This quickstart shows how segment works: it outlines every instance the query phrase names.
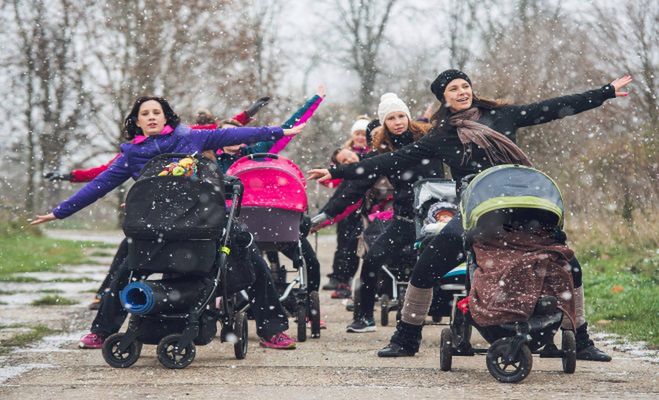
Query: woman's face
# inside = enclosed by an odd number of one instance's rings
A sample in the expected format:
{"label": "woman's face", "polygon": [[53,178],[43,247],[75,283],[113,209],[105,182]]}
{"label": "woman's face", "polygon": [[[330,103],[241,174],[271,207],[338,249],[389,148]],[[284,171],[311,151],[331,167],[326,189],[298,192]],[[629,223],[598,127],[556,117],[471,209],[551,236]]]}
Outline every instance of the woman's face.
{"label": "woman's face", "polygon": [[238,145],[227,146],[223,147],[223,152],[227,153],[232,155],[238,153],[241,148],[243,145],[242,144],[238,144]]}
{"label": "woman's face", "polygon": [[366,134],[365,130],[357,130],[352,133],[352,135],[353,145],[358,148],[363,148],[367,147]]}
{"label": "woman's face", "polygon": [[355,163],[359,162],[359,158],[355,152],[345,149],[341,150],[336,156],[336,160],[339,164],[343,165]]}
{"label": "woman's face", "polygon": [[140,128],[145,136],[157,135],[162,131],[166,123],[166,119],[161,105],[158,101],[152,100],[148,100],[140,105],[136,126]]}
{"label": "woman's face", "polygon": [[409,125],[409,121],[407,115],[403,112],[393,112],[388,115],[385,119],[385,125],[388,131],[395,135],[400,135],[408,129]]}
{"label": "woman's face", "polygon": [[453,113],[468,109],[472,106],[473,96],[471,85],[464,79],[459,78],[451,81],[447,86],[444,93],[444,98],[447,106]]}

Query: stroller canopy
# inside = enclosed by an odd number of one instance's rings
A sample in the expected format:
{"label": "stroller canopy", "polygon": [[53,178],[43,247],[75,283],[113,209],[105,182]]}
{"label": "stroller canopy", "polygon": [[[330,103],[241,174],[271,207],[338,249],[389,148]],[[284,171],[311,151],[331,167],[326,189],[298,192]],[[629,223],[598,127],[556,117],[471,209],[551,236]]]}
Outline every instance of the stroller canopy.
{"label": "stroller canopy", "polygon": [[238,160],[227,170],[227,174],[239,178],[244,186],[244,193],[242,201],[242,207],[272,208],[302,212],[306,211],[307,207],[306,182],[304,175],[297,165],[285,157],[272,154],[260,153],[244,157]]}
{"label": "stroller canopy", "polygon": [[535,169],[523,166],[507,164],[493,167],[486,170],[477,175],[463,192],[460,205],[460,209],[463,217],[463,225],[466,231],[473,229],[483,215],[496,210],[521,208],[543,210],[558,216],[558,225],[561,229],[563,224],[564,207],[561,194],[555,182],[547,175]]}
{"label": "stroller canopy", "polygon": [[420,180],[414,183],[413,187],[414,193],[414,208],[418,211],[430,200],[442,201],[450,203],[456,203],[456,198],[455,181],[438,178],[429,178]]}

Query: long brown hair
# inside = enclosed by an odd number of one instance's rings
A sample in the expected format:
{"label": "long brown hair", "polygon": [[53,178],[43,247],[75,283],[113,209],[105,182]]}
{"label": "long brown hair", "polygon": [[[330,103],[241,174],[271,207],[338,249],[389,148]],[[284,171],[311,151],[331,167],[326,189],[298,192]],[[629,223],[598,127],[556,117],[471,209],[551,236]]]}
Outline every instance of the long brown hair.
{"label": "long brown hair", "polygon": [[[380,153],[392,152],[396,150],[390,137],[393,133],[388,130],[384,122],[382,125],[374,129],[372,133],[372,138],[373,150],[374,150]],[[412,133],[413,139],[416,142],[430,130],[431,125],[426,123],[415,121],[408,118],[409,122],[408,128],[407,130]]]}

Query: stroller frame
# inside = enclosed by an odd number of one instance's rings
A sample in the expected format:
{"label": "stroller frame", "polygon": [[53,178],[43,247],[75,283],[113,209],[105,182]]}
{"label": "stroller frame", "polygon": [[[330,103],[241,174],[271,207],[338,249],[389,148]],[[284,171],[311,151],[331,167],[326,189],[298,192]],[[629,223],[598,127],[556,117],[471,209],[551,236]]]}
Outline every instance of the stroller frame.
{"label": "stroller frame", "polygon": [[[219,320],[222,325],[221,342],[227,341],[228,332],[235,334],[234,352],[237,359],[245,359],[248,346],[248,330],[246,308],[236,310],[234,306],[238,294],[230,296],[227,290],[227,262],[230,251],[229,242],[233,224],[233,218],[239,215],[243,189],[242,183],[237,179],[225,176],[224,181],[225,193],[231,193],[232,204],[228,214],[226,226],[223,237],[216,242],[220,245],[214,268],[216,272],[211,284],[206,284],[202,297],[203,301],[186,312],[153,316],[132,315],[125,333],[115,333],[106,339],[103,346],[103,357],[110,366],[118,368],[127,368],[134,364],[140,356],[142,345],[138,340],[145,321],[156,319],[165,320],[185,320],[185,327],[181,333],[168,334],[159,341],[157,351],[159,362],[167,368],[178,369],[187,367],[195,358],[196,350],[194,340],[199,335],[201,317],[206,312],[212,319],[213,325]],[[220,309],[216,308],[213,300],[218,293],[223,299]],[[186,154],[165,154],[171,157],[186,157]],[[130,282],[137,271],[132,271],[129,278]]]}

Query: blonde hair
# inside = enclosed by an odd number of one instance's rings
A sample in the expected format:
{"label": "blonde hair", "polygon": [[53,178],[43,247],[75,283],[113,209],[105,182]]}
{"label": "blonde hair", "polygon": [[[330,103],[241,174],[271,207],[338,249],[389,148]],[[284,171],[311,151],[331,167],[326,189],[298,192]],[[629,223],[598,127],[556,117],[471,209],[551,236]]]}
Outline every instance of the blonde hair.
{"label": "blonde hair", "polygon": [[[392,152],[395,151],[393,143],[389,135],[391,132],[386,127],[386,123],[373,130],[372,137],[373,149],[380,153]],[[411,133],[415,142],[425,135],[431,129],[431,125],[426,123],[415,121],[410,119],[408,129]]]}

